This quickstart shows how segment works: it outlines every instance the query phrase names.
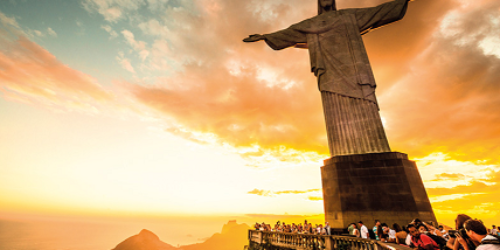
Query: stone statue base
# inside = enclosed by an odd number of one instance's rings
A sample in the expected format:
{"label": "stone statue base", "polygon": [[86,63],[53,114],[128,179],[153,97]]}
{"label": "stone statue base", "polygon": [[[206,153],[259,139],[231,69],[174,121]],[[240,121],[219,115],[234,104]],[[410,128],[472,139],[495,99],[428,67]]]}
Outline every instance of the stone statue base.
{"label": "stone statue base", "polygon": [[372,228],[376,219],[386,223],[392,228],[392,223],[397,223],[401,226],[406,225],[416,218],[426,222],[430,221],[437,222],[415,162],[408,160],[408,155],[397,152],[388,152],[386,153],[378,153],[338,156],[333,157],[324,161],[325,165],[321,169],[325,213],[326,221],[330,223],[332,228],[347,228],[350,223],[362,221],[367,227]]}

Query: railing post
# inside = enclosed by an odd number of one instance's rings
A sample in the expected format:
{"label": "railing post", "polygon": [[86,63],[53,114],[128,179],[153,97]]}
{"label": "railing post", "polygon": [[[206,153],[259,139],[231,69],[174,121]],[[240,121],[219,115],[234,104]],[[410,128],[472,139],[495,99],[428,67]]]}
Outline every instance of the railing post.
{"label": "railing post", "polygon": [[328,250],[335,250],[332,247],[332,239],[329,235],[328,237],[325,237],[325,249]]}

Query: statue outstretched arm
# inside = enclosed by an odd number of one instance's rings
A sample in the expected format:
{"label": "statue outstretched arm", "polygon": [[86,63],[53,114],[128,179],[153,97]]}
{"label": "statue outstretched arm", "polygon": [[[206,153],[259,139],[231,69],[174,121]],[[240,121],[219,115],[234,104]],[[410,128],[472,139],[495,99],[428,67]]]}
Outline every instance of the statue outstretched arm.
{"label": "statue outstretched arm", "polygon": [[265,36],[258,34],[253,34],[255,35],[250,35],[250,36],[242,40],[245,42],[256,42],[261,40],[265,40]]}
{"label": "statue outstretched arm", "polygon": [[268,44],[268,46],[275,50],[279,50],[294,46],[299,45],[303,46],[307,41],[306,34],[297,29],[292,26],[286,29],[282,30],[269,34],[260,35],[260,34],[251,35],[243,40],[245,42],[255,42],[263,40]]}
{"label": "statue outstretched arm", "polygon": [[355,15],[358,25],[361,34],[365,34],[372,30],[402,19],[406,12],[409,0],[396,0],[373,7],[369,8],[349,9],[344,10],[350,12],[351,12]]}

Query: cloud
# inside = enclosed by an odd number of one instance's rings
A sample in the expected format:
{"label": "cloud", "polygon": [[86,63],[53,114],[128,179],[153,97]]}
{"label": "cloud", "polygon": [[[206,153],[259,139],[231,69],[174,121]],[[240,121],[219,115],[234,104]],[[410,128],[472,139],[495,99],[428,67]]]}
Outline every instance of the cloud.
{"label": "cloud", "polygon": [[321,190],[319,189],[311,189],[307,190],[291,190],[279,191],[273,192],[276,194],[301,194],[313,192],[318,192]]}
{"label": "cloud", "polygon": [[248,192],[248,194],[255,194],[261,196],[270,196],[271,194],[271,192],[270,191],[255,189],[253,190]]}
{"label": "cloud", "polygon": [[126,58],[123,52],[119,52],[118,57],[117,55],[116,59],[121,66],[126,70],[134,74],[136,73],[134,68],[131,64],[130,60]]}
{"label": "cloud", "polygon": [[121,32],[124,37],[128,43],[139,55],[139,56],[143,62],[147,57],[148,57],[150,52],[146,49],[146,43],[142,41],[136,41],[134,34],[130,31],[128,30],[124,30]]}
{"label": "cloud", "polygon": [[[431,152],[448,152],[455,160],[487,160],[492,164],[499,164],[498,153],[500,149],[496,142],[500,139],[500,127],[495,125],[500,122],[500,117],[495,110],[500,103],[500,87],[497,83],[500,76],[500,58],[485,53],[481,45],[485,38],[499,28],[490,16],[499,14],[500,3],[493,1],[480,1],[475,8],[460,6],[442,17],[443,22],[452,22],[445,25],[437,26],[425,49],[417,56],[410,59],[406,64],[409,68],[407,75],[401,78],[381,96],[383,114],[387,121],[389,137],[395,149],[406,149],[416,156],[425,155]],[[404,119],[400,118],[403,113],[408,114]]]}
{"label": "cloud", "polygon": [[101,25],[101,28],[108,32],[110,36],[110,39],[114,39],[114,38],[118,37],[118,33],[115,31],[114,31],[112,27],[108,25]]}
{"label": "cloud", "polygon": [[161,11],[165,9],[168,5],[169,0],[147,0],[148,7],[150,11]]}
{"label": "cloud", "polygon": [[[500,197],[500,189],[497,188],[500,183],[500,171],[490,171],[490,174],[486,178],[472,181],[466,185],[461,185],[447,188],[443,187],[431,188],[426,189],[432,201],[433,199],[432,205],[436,213],[440,214],[443,220],[452,220],[459,213],[464,213],[477,218],[491,220],[499,216],[498,207],[500,204],[500,200],[497,198]],[[442,197],[445,199],[440,199]]]}
{"label": "cloud", "polygon": [[444,173],[436,175],[437,179],[435,180],[443,180],[441,179],[450,180],[460,180],[465,178],[467,177],[463,174],[456,173],[452,174],[447,173]]}
{"label": "cloud", "polygon": [[88,75],[71,68],[58,61],[56,57],[40,46],[28,39],[15,23],[10,19],[5,20],[0,18],[3,25],[9,25],[15,28],[8,30],[0,29],[0,90],[6,98],[31,103],[48,105],[58,109],[75,109],[96,112],[96,106],[101,105],[106,105],[114,98],[112,94],[97,83],[95,79]]}
{"label": "cloud", "polygon": [[[218,143],[240,148],[256,148],[249,157],[272,155],[275,151],[285,156],[285,152],[295,152],[282,159],[292,161],[307,157],[308,152],[322,156],[312,156],[315,161],[322,159],[327,151],[324,124],[321,112],[321,104],[314,77],[308,72],[307,51],[290,51],[284,54],[271,51],[262,44],[244,44],[241,40],[250,32],[254,32],[260,28],[255,24],[263,24],[262,30],[269,29],[269,25],[255,18],[252,13],[247,11],[248,2],[222,1],[198,1],[195,6],[186,5],[175,9],[169,9],[166,14],[168,18],[148,21],[139,26],[145,34],[155,37],[157,50],[152,52],[150,58],[162,59],[152,64],[157,69],[172,69],[171,64],[178,68],[171,77],[159,78],[155,85],[141,86],[130,84],[131,93],[138,102],[159,112],[165,117],[176,121],[168,131],[183,131],[180,135],[198,139],[197,135],[213,135]],[[290,23],[293,15],[305,11],[299,8],[286,14]],[[279,13],[286,13],[277,6],[270,6]],[[281,65],[285,58],[294,63]],[[237,29],[233,27],[245,27],[245,29]]]}
{"label": "cloud", "polygon": [[0,21],[4,27],[12,29],[20,30],[21,29],[19,25],[15,19],[14,17],[9,17],[4,14],[5,13],[0,12]]}
{"label": "cloud", "polygon": [[48,27],[47,30],[47,32],[50,36],[57,37],[57,34],[52,28]]}
{"label": "cloud", "polygon": [[312,201],[322,201],[323,199],[323,197],[317,196],[309,196],[308,199]]}
{"label": "cloud", "polygon": [[116,22],[121,19],[126,15],[132,12],[137,10],[146,3],[144,0],[85,0],[81,3],[85,9],[90,12],[97,12],[103,16],[107,22]]}
{"label": "cloud", "polygon": [[485,179],[472,181],[469,185],[460,185],[455,187],[449,188],[427,188],[427,192],[432,196],[446,195],[459,194],[484,193],[496,193],[500,194],[500,189],[499,191],[496,184],[500,184],[500,171],[495,172],[491,171],[489,176]]}
{"label": "cloud", "polygon": [[286,194],[304,194],[313,192],[317,192],[321,191],[320,189],[316,189],[300,190],[289,190],[279,191],[275,191],[263,190],[255,189],[253,190],[248,192],[248,194],[255,194],[261,196],[272,196]]}
{"label": "cloud", "polygon": [[[301,162],[301,156],[313,153],[307,160],[318,161],[327,157],[327,145],[320,97],[314,76],[310,73],[307,51],[292,49],[274,52],[263,43],[245,44],[240,41],[249,34],[273,32],[314,15],[316,6],[302,1],[258,1],[201,0],[196,2],[181,1],[176,8],[166,8],[162,16],[141,18],[137,25],[144,34],[154,40],[151,47],[144,41],[139,41],[129,29],[121,31],[127,42],[142,57],[143,63],[136,68],[168,72],[168,77],[156,78],[155,84],[143,85],[129,84],[131,94],[138,102],[157,112],[167,120],[174,121],[166,130],[194,141],[250,149],[240,154],[259,166],[282,161]],[[411,3],[406,17],[402,20],[364,36],[367,48],[379,86],[378,95],[392,149],[409,153],[411,157],[422,157],[435,152],[446,152],[462,160],[485,159],[495,163],[495,156],[499,149],[495,142],[500,135],[497,124],[500,118],[494,111],[500,89],[494,83],[497,77],[498,58],[486,53],[482,47],[494,38],[480,38],[488,29],[497,27],[492,17],[499,8],[494,8],[495,1],[480,1],[472,8],[467,8],[452,0],[440,1],[415,1]],[[338,1],[340,7],[371,7],[384,1],[366,1],[355,3]],[[470,37],[466,46],[456,42],[458,36]],[[467,28],[470,21],[477,31]],[[442,33],[449,28],[453,33]]]}

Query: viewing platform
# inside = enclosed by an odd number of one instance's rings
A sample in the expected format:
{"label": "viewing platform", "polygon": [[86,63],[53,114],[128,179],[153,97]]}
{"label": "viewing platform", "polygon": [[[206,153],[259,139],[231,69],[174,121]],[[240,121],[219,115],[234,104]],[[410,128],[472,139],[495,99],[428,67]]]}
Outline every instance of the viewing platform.
{"label": "viewing platform", "polygon": [[276,232],[249,230],[248,235],[249,242],[248,249],[251,250],[272,250],[276,249],[291,250],[368,250],[411,250],[411,248],[392,243],[384,243],[379,241],[348,236],[334,235],[297,234]]}

